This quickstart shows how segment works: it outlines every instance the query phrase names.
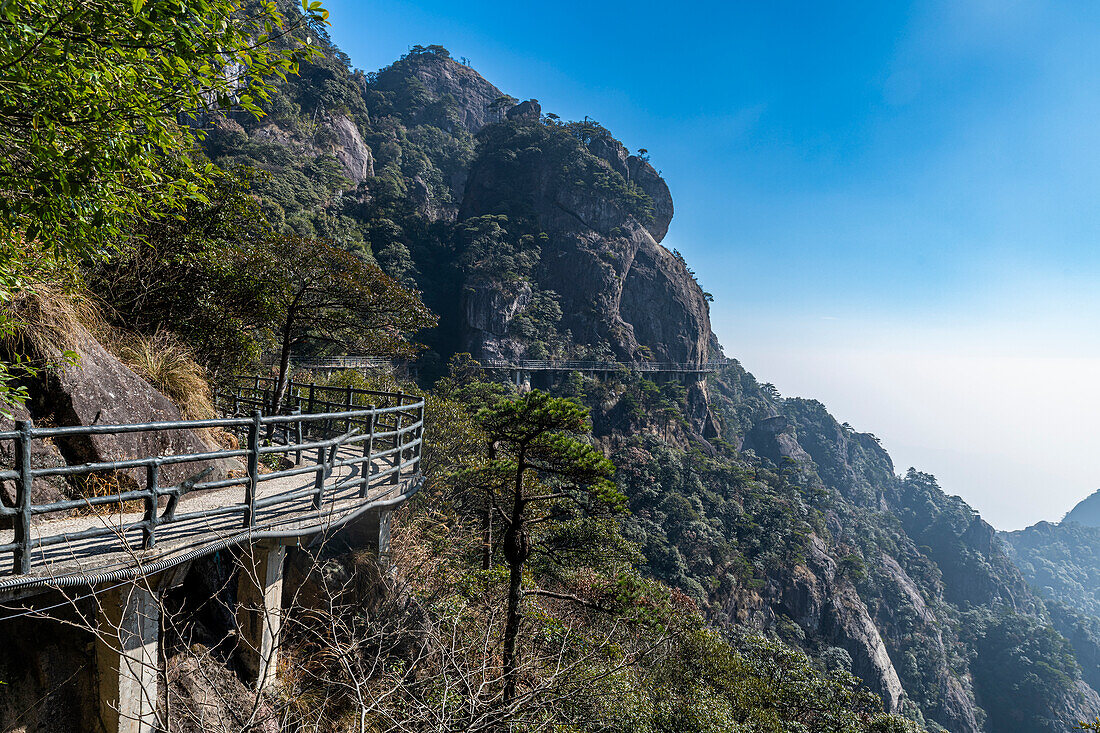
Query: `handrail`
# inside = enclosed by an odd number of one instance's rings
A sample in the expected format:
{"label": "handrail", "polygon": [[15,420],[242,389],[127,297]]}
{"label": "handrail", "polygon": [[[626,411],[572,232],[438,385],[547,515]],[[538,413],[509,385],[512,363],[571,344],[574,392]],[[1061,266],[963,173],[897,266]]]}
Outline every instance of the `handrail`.
{"label": "handrail", "polygon": [[[228,418],[115,425],[35,427],[30,420],[16,422],[16,430],[0,432],[0,439],[13,441],[14,470],[0,471],[0,479],[15,483],[15,502],[10,507],[0,501],[0,517],[11,518],[14,540],[0,546],[0,553],[12,553],[14,575],[31,573],[35,549],[65,542],[106,537],[116,538],[95,554],[152,549],[156,544],[158,527],[185,519],[240,513],[242,530],[258,529],[257,511],[274,505],[291,504],[305,496],[310,500],[303,510],[319,510],[326,498],[334,496],[335,490],[358,486],[358,496],[365,501],[370,484],[384,478],[391,485],[419,477],[425,412],[425,400],[413,395],[292,383],[286,414],[264,415],[270,400],[263,394],[268,378],[253,377],[251,387],[216,391],[216,404]],[[241,448],[146,456],[57,467],[36,467],[32,461],[35,440],[202,428],[222,428],[240,433]],[[39,504],[33,503],[34,480],[52,476],[76,477],[132,469],[145,469],[145,485],[99,497],[92,496]],[[118,520],[75,532],[47,535],[40,525],[73,515],[72,511],[111,504],[118,505]],[[247,466],[242,476],[205,481],[212,469],[196,466],[195,475],[173,486],[161,483],[161,468],[183,464],[204,464],[227,459],[241,459]],[[177,504],[185,492],[241,486],[241,501],[177,516]],[[263,482],[311,472],[317,476],[311,488],[258,497]],[[262,459],[275,454],[293,458],[294,468],[261,473]],[[125,503],[143,502],[142,520],[124,523]],[[354,466],[353,476],[326,484],[335,468]],[[338,454],[340,447],[362,445],[350,459]],[[140,547],[132,547],[126,535],[141,530]],[[302,454],[316,451],[316,461],[302,465]],[[161,513],[158,500],[168,497],[168,508]],[[341,401],[326,398],[338,391]],[[309,399],[300,399],[305,388]]]}

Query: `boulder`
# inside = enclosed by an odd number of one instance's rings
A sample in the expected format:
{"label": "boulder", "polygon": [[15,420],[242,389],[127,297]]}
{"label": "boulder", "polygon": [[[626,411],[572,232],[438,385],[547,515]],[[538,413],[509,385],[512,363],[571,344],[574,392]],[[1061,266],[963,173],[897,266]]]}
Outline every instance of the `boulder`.
{"label": "boulder", "polygon": [[235,733],[245,730],[261,733],[280,733],[278,714],[264,697],[258,697],[229,669],[218,661],[210,650],[200,645],[195,645],[190,649],[171,657],[166,661],[165,675],[167,694],[162,690],[158,705],[160,717],[167,720],[167,730],[173,733]]}
{"label": "boulder", "polygon": [[810,456],[800,445],[794,435],[790,420],[785,415],[775,415],[758,420],[745,437],[743,446],[779,464],[785,457],[808,465],[812,460]]}
{"label": "boulder", "polygon": [[508,120],[512,120],[530,122],[538,122],[541,118],[541,106],[537,100],[532,99],[523,102],[509,109],[506,115]]}
{"label": "boulder", "polygon": [[[45,387],[34,394],[31,409],[38,421],[59,426],[111,425],[178,421],[182,419],[178,409],[170,400],[107,351],[87,331],[73,335],[73,348],[80,356],[78,363],[52,370],[47,377]],[[117,461],[152,456],[167,456],[208,452],[214,449],[193,430],[175,429],[57,438],[56,447],[68,464]],[[215,470],[206,480],[224,479],[230,472],[243,470],[242,464],[233,458],[163,466],[160,475],[161,486],[175,484],[211,466]],[[144,469],[132,469],[125,474],[135,486],[144,486],[145,476]]]}
{"label": "boulder", "polygon": [[630,154],[621,142],[607,135],[600,135],[593,138],[588,144],[588,148],[593,154],[607,162],[612,169],[618,173],[625,179],[629,179],[630,175],[627,163]]}

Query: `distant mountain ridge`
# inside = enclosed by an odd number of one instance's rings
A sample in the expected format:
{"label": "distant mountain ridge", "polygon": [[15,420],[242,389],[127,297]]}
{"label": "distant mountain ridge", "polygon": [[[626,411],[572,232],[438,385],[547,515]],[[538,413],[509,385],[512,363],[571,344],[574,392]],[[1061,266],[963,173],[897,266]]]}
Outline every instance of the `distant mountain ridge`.
{"label": "distant mountain ridge", "polygon": [[1100,527],[1100,491],[1097,491],[1077,504],[1063,518],[1062,523],[1068,523],[1073,522],[1088,527]]}

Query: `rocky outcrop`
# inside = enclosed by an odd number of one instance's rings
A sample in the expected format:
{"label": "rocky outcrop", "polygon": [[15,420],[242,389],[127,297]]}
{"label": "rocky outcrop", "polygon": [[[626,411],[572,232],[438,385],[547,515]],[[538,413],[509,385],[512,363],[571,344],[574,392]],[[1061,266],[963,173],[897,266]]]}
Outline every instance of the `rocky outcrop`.
{"label": "rocky outcrop", "polygon": [[509,109],[505,117],[510,120],[530,122],[539,122],[541,118],[541,106],[537,100],[527,100]]}
{"label": "rocky outcrop", "polygon": [[628,174],[627,179],[632,183],[640,187],[651,199],[653,206],[653,218],[645,225],[656,241],[660,242],[666,234],[674,214],[673,199],[666,183],[648,161],[636,156],[629,156],[626,161]]}
{"label": "rocky outcrop", "polygon": [[890,712],[899,711],[904,691],[885,645],[862,599],[851,584],[841,583],[828,594],[828,602],[821,629],[827,639],[849,652],[853,661],[852,672],[883,699],[884,707]]}
{"label": "rocky outcrop", "polygon": [[[50,371],[43,387],[34,392],[29,406],[35,420],[59,426],[84,426],[178,421],[182,419],[176,406],[165,396],[108,352],[87,332],[72,335],[72,347],[79,355],[79,362]],[[69,464],[123,460],[142,457],[201,453],[211,451],[211,446],[192,430],[178,429],[94,435],[59,437],[55,442],[57,450]],[[208,468],[214,469],[208,480],[224,479],[231,471],[244,469],[237,460],[216,460],[162,466],[160,476],[161,484],[166,485],[179,482]],[[144,470],[132,469],[123,474],[135,485],[144,485]]]}
{"label": "rocky outcrop", "polygon": [[[415,82],[419,95],[416,109],[407,110],[415,122],[432,124],[453,133],[455,123],[474,135],[487,125],[501,120],[511,103],[503,102],[507,97],[472,68],[441,54],[428,52],[411,54],[379,72],[375,85],[377,89],[394,94],[400,102],[408,93],[411,79]],[[444,103],[445,109],[437,108],[440,102]]]}
{"label": "rocky outcrop", "polygon": [[709,338],[709,321],[707,304],[702,293],[684,264],[649,237],[642,237],[637,250],[623,281],[619,302],[619,314],[625,323],[630,324],[635,340],[642,345],[661,344],[668,355],[680,355],[689,361],[703,356],[705,347],[700,338],[703,333]]}
{"label": "rocky outcrop", "polygon": [[745,437],[743,443],[743,450],[754,450],[757,454],[768,458],[779,464],[785,457],[799,462],[808,463],[812,460],[793,435],[791,422],[786,416],[776,415],[759,420]]}
{"label": "rocky outcrop", "polygon": [[820,538],[813,534],[810,538],[807,562],[771,573],[764,590],[736,593],[724,609],[728,617],[760,629],[774,626],[778,616],[783,615],[798,625],[806,636],[816,638],[847,651],[852,660],[852,672],[883,699],[884,705],[890,712],[900,710],[905,693],[902,684],[884,642],[866,605],[850,582],[837,575],[837,564]]}
{"label": "rocky outcrop", "polygon": [[520,356],[521,344],[508,337],[510,322],[530,303],[532,292],[530,285],[525,283],[520,285],[515,293],[510,295],[495,283],[484,283],[465,287],[462,296],[462,307],[464,315],[464,339],[471,351],[484,359],[506,359]]}
{"label": "rocky outcrop", "polygon": [[[480,155],[472,166],[459,218],[492,214],[531,217],[538,230],[548,235],[535,276],[540,287],[560,294],[564,328],[581,344],[607,343],[618,359],[633,361],[650,357],[658,361],[696,363],[705,359],[711,336],[708,305],[703,293],[683,263],[659,245],[673,213],[668,189],[647,163],[627,155],[621,143],[603,135],[580,147],[566,130],[534,122],[535,107],[513,109],[509,122],[484,130]],[[638,215],[614,192],[630,190],[632,170],[639,177],[641,190],[652,191],[651,217]],[[572,175],[562,175],[563,166],[584,168],[591,179],[607,178],[609,185],[587,184]]]}
{"label": "rocky outcrop", "polygon": [[326,118],[326,125],[332,132],[335,139],[332,152],[343,167],[348,177],[356,185],[368,177],[374,176],[374,163],[371,151],[362,138],[358,128],[352,120],[345,116],[336,116]]}

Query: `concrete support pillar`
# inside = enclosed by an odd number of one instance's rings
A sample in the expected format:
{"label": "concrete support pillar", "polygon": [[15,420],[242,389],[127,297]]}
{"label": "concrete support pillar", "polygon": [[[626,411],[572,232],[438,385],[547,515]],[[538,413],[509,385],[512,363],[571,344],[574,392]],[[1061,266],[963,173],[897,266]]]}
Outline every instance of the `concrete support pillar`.
{"label": "concrete support pillar", "polygon": [[282,544],[260,543],[243,548],[237,591],[237,620],[240,637],[239,650],[242,663],[255,681],[257,689],[265,689],[276,681],[278,651],[282,617],[281,601],[282,597],[285,548]]}
{"label": "concrete support pillar", "polygon": [[368,511],[346,526],[341,530],[350,546],[372,550],[377,554],[383,565],[388,563],[390,551],[390,533],[393,511],[386,509],[377,509]]}
{"label": "concrete support pillar", "polygon": [[98,607],[95,651],[99,684],[99,707],[102,724],[107,733],[151,733],[155,730],[159,672],[159,640],[161,613],[159,599],[140,581],[96,592]]}

